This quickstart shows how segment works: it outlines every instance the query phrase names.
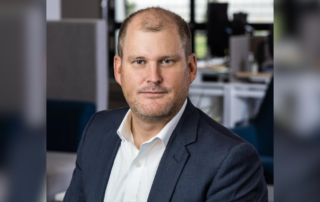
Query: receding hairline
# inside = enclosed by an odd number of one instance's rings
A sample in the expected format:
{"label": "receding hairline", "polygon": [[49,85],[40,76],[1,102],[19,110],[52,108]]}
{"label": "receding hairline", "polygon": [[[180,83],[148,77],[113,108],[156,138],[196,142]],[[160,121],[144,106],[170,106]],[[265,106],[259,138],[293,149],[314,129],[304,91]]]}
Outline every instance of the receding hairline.
{"label": "receding hairline", "polygon": [[[174,23],[170,23],[170,19],[174,18],[174,15],[168,11],[157,8],[151,8],[145,9],[137,12],[130,18],[121,38],[120,37],[120,42],[123,47],[124,41],[125,36],[126,38],[127,31],[130,27],[134,26],[138,26],[138,29],[142,31],[149,32],[157,32],[172,28],[176,29],[178,34],[178,26]],[[153,14],[152,11],[156,11]],[[160,14],[165,14],[163,15]],[[148,17],[146,18],[143,17]]]}
{"label": "receding hairline", "polygon": [[[129,27],[134,25],[137,26],[140,30],[148,32],[157,32],[162,31],[166,29],[172,29],[170,28],[176,29],[177,32],[181,41],[181,45],[185,48],[186,55],[191,53],[191,51],[187,44],[190,39],[191,41],[191,35],[190,30],[187,24],[181,17],[174,13],[170,11],[163,9],[159,7],[152,7],[150,8],[143,9],[134,13],[127,18],[121,26],[119,36],[118,43],[118,51],[120,56],[122,59],[123,53],[124,40],[126,37],[127,31]],[[181,31],[180,25],[184,23],[187,27],[187,31],[185,30]]]}
{"label": "receding hairline", "polygon": [[[138,29],[142,31],[151,32],[158,32],[167,29],[171,29],[173,28],[177,30],[178,33],[178,27],[175,23],[171,23],[170,19],[173,20],[169,17],[164,15],[156,14],[150,12],[152,11],[151,10],[147,10],[140,13],[136,15],[130,20],[124,33],[123,38],[125,37],[128,29],[131,28],[136,28],[131,26],[137,26],[137,30]],[[168,13],[162,12],[166,14]],[[151,13],[151,16],[150,14],[147,13]]]}

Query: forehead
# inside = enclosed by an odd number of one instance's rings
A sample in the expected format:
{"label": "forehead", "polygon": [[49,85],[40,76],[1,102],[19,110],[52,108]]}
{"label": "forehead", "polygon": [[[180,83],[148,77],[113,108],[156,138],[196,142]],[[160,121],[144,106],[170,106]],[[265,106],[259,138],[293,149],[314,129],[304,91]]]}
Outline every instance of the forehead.
{"label": "forehead", "polygon": [[169,25],[165,25],[162,29],[156,31],[152,30],[144,29],[140,23],[136,20],[135,20],[129,24],[127,30],[126,35],[123,41],[123,55],[128,55],[125,53],[144,54],[162,54],[164,51],[167,54],[171,53],[172,54],[176,54],[182,51],[183,47],[178,30],[176,26]]}

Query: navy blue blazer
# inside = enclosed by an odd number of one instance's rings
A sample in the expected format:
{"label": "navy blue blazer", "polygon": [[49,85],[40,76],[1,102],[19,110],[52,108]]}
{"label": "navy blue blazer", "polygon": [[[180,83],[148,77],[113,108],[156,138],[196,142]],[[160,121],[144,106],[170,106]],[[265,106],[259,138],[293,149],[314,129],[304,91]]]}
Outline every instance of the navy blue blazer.
{"label": "navy blue blazer", "polygon": [[[162,157],[149,194],[148,202],[200,202],[204,201],[213,202],[226,201],[267,202],[267,190],[260,159],[254,147],[209,117],[191,104],[189,99],[186,108],[181,118],[172,134]],[[129,108],[122,108],[117,110],[102,111],[95,114],[87,125],[79,145],[76,165],[71,183],[65,195],[64,202],[103,202],[104,197],[110,173],[121,141],[116,132]]]}

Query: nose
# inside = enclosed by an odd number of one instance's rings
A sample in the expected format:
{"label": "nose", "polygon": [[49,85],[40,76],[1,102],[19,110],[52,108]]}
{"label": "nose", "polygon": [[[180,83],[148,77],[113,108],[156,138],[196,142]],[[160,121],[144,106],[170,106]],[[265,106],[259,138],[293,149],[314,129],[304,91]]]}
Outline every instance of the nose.
{"label": "nose", "polygon": [[147,72],[148,70],[147,80],[148,84],[150,82],[152,83],[159,84],[161,83],[163,79],[161,75],[161,70],[157,63],[149,63],[149,65],[147,69],[148,69]]}

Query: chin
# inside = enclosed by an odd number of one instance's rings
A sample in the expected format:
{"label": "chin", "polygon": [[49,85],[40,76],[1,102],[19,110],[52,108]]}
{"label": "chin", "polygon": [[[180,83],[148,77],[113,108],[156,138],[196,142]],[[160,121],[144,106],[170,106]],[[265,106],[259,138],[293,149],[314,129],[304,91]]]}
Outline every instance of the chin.
{"label": "chin", "polygon": [[154,122],[162,120],[166,120],[172,118],[173,115],[177,112],[179,104],[179,100],[170,99],[169,100],[167,96],[165,99],[152,99],[141,97],[135,97],[137,98],[131,100],[127,100],[128,103],[133,113],[140,119],[149,122]]}
{"label": "chin", "polygon": [[139,118],[149,122],[154,122],[163,119],[165,119],[170,116],[172,109],[172,104],[157,103],[147,104],[143,104],[141,103],[137,105],[132,105],[131,108],[134,114],[136,114]]}
{"label": "chin", "polygon": [[139,107],[140,109],[141,114],[143,114],[147,116],[161,116],[165,115],[169,113],[172,107],[169,105],[168,105],[161,103],[151,103],[150,105],[146,105]]}

